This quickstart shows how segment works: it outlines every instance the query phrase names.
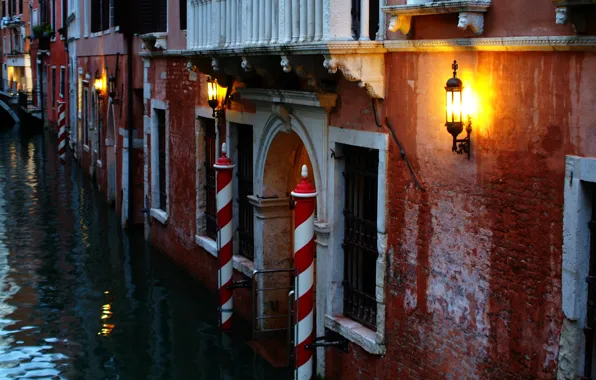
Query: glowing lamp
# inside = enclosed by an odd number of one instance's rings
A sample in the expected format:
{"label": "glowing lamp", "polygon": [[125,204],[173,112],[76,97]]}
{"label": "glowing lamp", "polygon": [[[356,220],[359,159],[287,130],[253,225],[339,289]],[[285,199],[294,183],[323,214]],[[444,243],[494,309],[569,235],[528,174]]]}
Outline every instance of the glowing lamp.
{"label": "glowing lamp", "polygon": [[[466,115],[466,120],[464,120],[463,102],[463,84],[461,79],[457,78],[458,65],[456,60],[452,63],[453,77],[448,80],[445,87],[446,95],[446,118],[445,125],[448,131],[453,137],[452,151],[461,154],[467,154],[470,159],[470,149],[471,143],[470,139],[471,127],[471,119],[469,115]],[[467,136],[463,139],[456,139],[463,130],[466,125]]]}

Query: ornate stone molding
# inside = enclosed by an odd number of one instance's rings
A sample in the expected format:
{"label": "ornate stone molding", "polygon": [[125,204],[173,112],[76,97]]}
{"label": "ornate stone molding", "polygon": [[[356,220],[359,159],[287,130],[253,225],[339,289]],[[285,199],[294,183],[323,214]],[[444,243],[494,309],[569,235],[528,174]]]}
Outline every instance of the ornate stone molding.
{"label": "ornate stone molding", "polygon": [[359,86],[365,88],[372,98],[384,98],[385,92],[385,83],[384,76],[385,68],[384,64],[385,62],[383,54],[333,54],[331,55],[326,55],[323,65],[331,74],[335,74],[339,70],[348,81],[358,82]]}
{"label": "ornate stone molding", "polygon": [[242,59],[241,65],[242,69],[246,72],[248,72],[252,71],[252,66],[250,62],[248,61],[247,57],[243,56]]}
{"label": "ornate stone molding", "polygon": [[220,70],[219,66],[219,62],[217,58],[213,58],[211,62],[212,69],[215,71],[219,71]]}
{"label": "ornate stone molding", "polygon": [[281,103],[323,108],[328,112],[336,105],[337,99],[337,94],[329,93],[319,93],[296,91],[285,91],[264,89],[244,88],[239,88],[235,90],[240,95],[241,99],[259,102],[276,103]]}
{"label": "ornate stone molding", "polygon": [[288,57],[286,55],[282,55],[280,64],[282,67],[284,72],[287,73],[291,72],[292,70],[292,66],[290,62]]}
{"label": "ornate stone molding", "polygon": [[491,5],[491,0],[461,0],[453,1],[445,0],[443,1],[438,1],[387,6],[382,7],[383,12],[391,15],[388,30],[394,32],[398,30],[407,35],[410,32],[412,23],[411,22],[412,17],[429,15],[453,13],[459,13],[458,28],[463,30],[470,28],[475,34],[480,35],[483,33],[484,21],[484,14]]}
{"label": "ornate stone molding", "polygon": [[414,40],[386,40],[384,44],[388,52],[405,52],[410,51],[423,52],[470,51],[596,51],[596,36],[529,36],[524,37],[484,38],[458,39]]}

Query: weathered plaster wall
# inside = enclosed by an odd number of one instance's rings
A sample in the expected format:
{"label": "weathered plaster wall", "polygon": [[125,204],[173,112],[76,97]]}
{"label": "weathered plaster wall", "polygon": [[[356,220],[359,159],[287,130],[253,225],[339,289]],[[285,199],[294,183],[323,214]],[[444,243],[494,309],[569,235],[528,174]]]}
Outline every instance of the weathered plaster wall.
{"label": "weathered plaster wall", "polygon": [[[328,375],[332,378],[353,378],[355,372],[362,378],[495,378],[499,377],[554,378],[557,372],[563,317],[561,306],[561,259],[563,188],[566,155],[595,156],[596,121],[592,104],[596,101],[596,53],[482,53],[441,54],[407,53],[387,55],[388,96],[380,105],[381,119],[386,115],[425,186],[426,192],[417,191],[394,143],[391,147],[387,178],[389,211],[388,230],[391,251],[387,288],[387,356],[374,357],[352,345],[348,355],[328,349]],[[450,66],[454,57],[458,60],[462,79],[477,97],[477,110],[474,120],[472,160],[451,153],[451,137],[444,129],[444,83],[450,76]],[[377,129],[369,115],[370,99],[351,93],[341,97],[342,106],[331,117],[331,125],[364,129]]]}

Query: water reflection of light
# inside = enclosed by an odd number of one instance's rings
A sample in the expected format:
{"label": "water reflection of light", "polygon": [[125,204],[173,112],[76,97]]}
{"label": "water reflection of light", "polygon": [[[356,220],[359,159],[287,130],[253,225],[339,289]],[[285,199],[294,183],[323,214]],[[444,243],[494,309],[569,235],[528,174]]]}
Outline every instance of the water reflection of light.
{"label": "water reflection of light", "polygon": [[[103,336],[109,336],[113,329],[114,329],[115,325],[111,323],[108,323],[113,314],[112,311],[112,306],[109,302],[102,305],[101,315],[102,325],[101,329],[97,334]],[[110,291],[105,291],[104,294],[108,296]]]}
{"label": "water reflection of light", "polygon": [[10,154],[11,167],[14,169],[16,168],[17,162],[17,152],[14,143],[11,143],[9,148]]}

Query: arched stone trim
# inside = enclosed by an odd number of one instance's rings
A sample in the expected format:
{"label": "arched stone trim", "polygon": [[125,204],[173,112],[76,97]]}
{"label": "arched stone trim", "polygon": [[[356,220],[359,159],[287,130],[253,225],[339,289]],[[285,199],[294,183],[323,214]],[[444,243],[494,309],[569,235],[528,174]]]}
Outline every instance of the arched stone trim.
{"label": "arched stone trim", "polygon": [[11,117],[14,121],[15,123],[19,123],[20,121],[20,120],[18,116],[4,101],[0,100],[0,107],[6,111]]}
{"label": "arched stone trim", "polygon": [[[312,166],[313,175],[315,180],[315,185],[317,189],[323,188],[322,183],[321,170],[316,153],[316,150],[308,130],[302,121],[293,113],[289,115],[289,122],[285,120],[278,114],[272,113],[265,126],[264,131],[260,140],[257,144],[258,148],[258,152],[256,158],[255,171],[256,175],[255,194],[261,195],[263,190],[264,169],[271,144],[278,132],[285,130],[290,130],[294,132],[299,136],[307,150]],[[318,208],[324,207],[322,202],[319,202]],[[321,214],[320,210],[317,210],[319,215]]]}

